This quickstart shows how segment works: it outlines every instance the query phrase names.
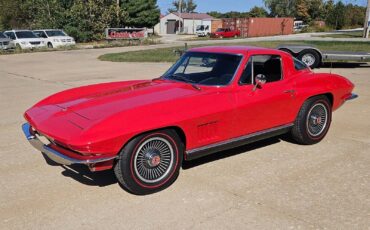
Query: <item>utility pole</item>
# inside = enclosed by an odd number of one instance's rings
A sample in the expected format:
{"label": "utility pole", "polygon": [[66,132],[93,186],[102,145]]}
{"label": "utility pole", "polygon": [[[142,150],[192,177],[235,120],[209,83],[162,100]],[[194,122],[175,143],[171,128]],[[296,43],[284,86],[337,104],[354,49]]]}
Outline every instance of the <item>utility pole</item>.
{"label": "utility pole", "polygon": [[183,0],[179,0],[179,18],[180,16],[179,25],[179,33],[181,33],[181,31],[182,25],[181,27],[182,21],[182,6]]}
{"label": "utility pole", "polygon": [[118,25],[120,20],[119,14],[120,8],[120,0],[117,0],[117,4],[116,2],[117,6],[116,5],[117,9],[116,7],[117,20]]}
{"label": "utility pole", "polygon": [[370,17],[369,19],[370,15],[370,0],[368,0],[367,4],[366,17],[365,15],[364,29],[363,36],[364,38],[368,38],[369,36],[369,21]]}

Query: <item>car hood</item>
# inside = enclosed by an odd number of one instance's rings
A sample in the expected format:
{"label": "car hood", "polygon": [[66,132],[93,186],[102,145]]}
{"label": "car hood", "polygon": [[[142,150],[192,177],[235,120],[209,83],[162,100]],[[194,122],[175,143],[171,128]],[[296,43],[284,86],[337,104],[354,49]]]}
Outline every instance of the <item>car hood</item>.
{"label": "car hood", "polygon": [[16,40],[20,41],[31,42],[40,42],[45,40],[42,38],[19,38]]}
{"label": "car hood", "polygon": [[10,42],[11,40],[12,39],[6,38],[0,38],[0,42]]}
{"label": "car hood", "polygon": [[164,102],[169,101],[176,100],[182,97],[187,97],[199,93],[200,91],[188,84],[178,82],[156,80],[152,81],[138,81],[109,83],[82,87],[68,90],[51,96],[45,99],[26,111],[25,116],[31,125],[45,133],[48,134],[50,130],[58,130],[57,126],[63,126],[64,130],[70,128],[83,130],[87,129],[93,125],[105,120],[112,116],[122,113],[129,110],[141,109],[146,106],[156,104],[164,105]]}
{"label": "car hood", "polygon": [[74,39],[72,37],[68,36],[52,36],[54,37],[49,37],[49,39]]}

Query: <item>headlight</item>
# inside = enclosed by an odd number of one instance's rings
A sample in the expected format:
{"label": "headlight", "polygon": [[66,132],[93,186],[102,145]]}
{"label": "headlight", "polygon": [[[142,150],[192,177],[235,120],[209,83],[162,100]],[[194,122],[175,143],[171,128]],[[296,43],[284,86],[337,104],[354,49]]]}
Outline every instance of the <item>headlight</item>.
{"label": "headlight", "polygon": [[24,42],[20,42],[21,44],[26,45],[27,43],[23,41]]}
{"label": "headlight", "polygon": [[54,42],[60,42],[60,40],[58,39],[53,39]]}

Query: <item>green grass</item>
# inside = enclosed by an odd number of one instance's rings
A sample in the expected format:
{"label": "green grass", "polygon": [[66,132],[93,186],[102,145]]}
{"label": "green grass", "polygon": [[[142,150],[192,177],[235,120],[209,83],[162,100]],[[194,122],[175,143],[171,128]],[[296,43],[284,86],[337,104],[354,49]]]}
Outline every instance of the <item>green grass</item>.
{"label": "green grass", "polygon": [[[366,52],[370,52],[370,42],[349,42],[315,41],[265,41],[261,42],[251,42],[229,43],[217,44],[217,46],[224,45],[228,46],[233,45],[243,45],[256,46],[270,48],[274,48],[281,44],[301,44],[312,45],[324,51],[350,51],[355,52],[359,51]],[[183,49],[183,47],[176,47],[174,48],[164,48],[148,50],[126,52],[120,53],[116,53],[106,54],[99,57],[99,59],[103,61],[122,62],[174,62],[178,59],[178,55],[175,54],[174,50],[179,49]],[[199,46],[205,46],[207,45],[197,45]],[[196,46],[191,46],[188,48],[195,47]]]}
{"label": "green grass", "polygon": [[354,32],[347,32],[331,34],[317,36],[320,37],[337,38],[362,38],[363,34],[361,31],[358,31]]}

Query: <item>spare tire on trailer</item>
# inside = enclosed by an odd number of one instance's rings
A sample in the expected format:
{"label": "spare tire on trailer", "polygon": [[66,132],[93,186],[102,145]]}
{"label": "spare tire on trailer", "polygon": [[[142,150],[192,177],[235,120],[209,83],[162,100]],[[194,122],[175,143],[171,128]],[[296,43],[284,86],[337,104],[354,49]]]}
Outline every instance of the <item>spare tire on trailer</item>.
{"label": "spare tire on trailer", "polygon": [[317,51],[310,49],[305,49],[298,54],[297,58],[307,65],[308,66],[313,69],[319,67],[319,66],[321,63],[321,59],[320,55]]}

